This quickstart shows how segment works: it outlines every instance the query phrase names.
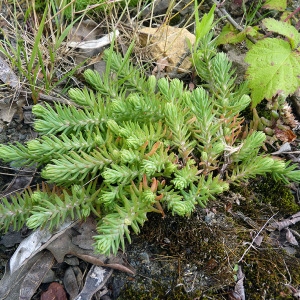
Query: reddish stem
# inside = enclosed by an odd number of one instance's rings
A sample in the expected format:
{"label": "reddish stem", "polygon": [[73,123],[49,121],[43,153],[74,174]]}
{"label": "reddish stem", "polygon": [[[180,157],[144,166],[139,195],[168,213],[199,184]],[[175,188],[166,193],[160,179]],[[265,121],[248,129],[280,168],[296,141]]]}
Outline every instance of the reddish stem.
{"label": "reddish stem", "polygon": [[285,22],[286,22],[292,17],[299,12],[300,12],[300,5],[296,10],[289,15],[284,21]]}

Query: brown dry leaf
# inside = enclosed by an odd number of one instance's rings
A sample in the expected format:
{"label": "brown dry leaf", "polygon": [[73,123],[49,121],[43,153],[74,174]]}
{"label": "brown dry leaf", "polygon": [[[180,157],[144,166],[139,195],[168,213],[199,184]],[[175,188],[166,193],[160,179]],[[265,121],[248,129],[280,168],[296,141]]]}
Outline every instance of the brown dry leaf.
{"label": "brown dry leaf", "polygon": [[[46,248],[47,249],[52,252],[52,253],[58,262],[63,262],[65,255],[70,254],[75,256],[94,265],[108,267],[129,273],[134,274],[134,270],[130,266],[125,263],[121,257],[110,255],[112,256],[106,256],[101,254],[95,253],[93,248],[90,247],[93,243],[90,235],[86,241],[84,237],[74,239],[78,235],[78,231],[71,228],[50,243]],[[76,242],[80,241],[79,244],[84,243],[88,243],[89,247],[85,244],[84,248],[91,248],[93,249],[84,249],[78,246],[73,243],[73,238]],[[91,232],[97,228],[90,227],[95,222],[88,221],[87,227],[91,228]],[[86,232],[82,223],[83,228],[81,232]]]}
{"label": "brown dry leaf", "polygon": [[69,221],[71,222],[66,222],[59,227],[53,234],[49,230],[43,229],[39,229],[30,234],[30,235],[21,242],[17,249],[14,253],[9,262],[11,275],[18,270],[27,263],[28,259],[29,260],[44,249],[54,240],[65,231],[76,223],[76,221]]}
{"label": "brown dry leaf", "polygon": [[168,65],[168,60],[166,58],[163,58],[159,59],[156,63],[156,65],[152,72],[152,75],[156,75],[159,74],[164,71],[164,70]]}
{"label": "brown dry leaf", "polygon": [[[195,41],[195,36],[186,29],[164,25],[158,28],[154,28],[146,27],[139,30],[141,44],[145,47],[145,46],[149,47],[149,52],[152,58],[156,61],[163,59],[167,59],[168,63],[166,70],[168,72],[172,72],[180,61],[183,56],[189,51],[188,46],[186,40],[189,39],[192,45]],[[188,72],[192,65],[189,57],[186,57],[178,68],[178,72],[181,73]]]}
{"label": "brown dry leaf", "polygon": [[103,30],[100,28],[96,22],[90,19],[86,19],[81,22],[78,23],[72,28],[68,37],[68,42],[79,42],[91,40],[94,40],[98,38],[103,34]]}
{"label": "brown dry leaf", "polygon": [[294,141],[297,137],[293,131],[289,129],[287,130],[283,130],[276,128],[275,129],[275,136],[280,140],[283,142],[290,142]]}
{"label": "brown dry leaf", "polygon": [[42,293],[40,300],[68,300],[67,297],[66,293],[62,285],[56,282],[52,282],[48,288],[48,289],[46,292]]}
{"label": "brown dry leaf", "polygon": [[[5,97],[1,97],[0,104],[0,120],[1,120],[7,123],[10,123],[13,117],[16,115],[19,117],[19,120],[23,120],[23,108],[26,104],[26,99],[23,95],[18,95],[18,97],[10,95]],[[14,101],[14,97],[18,99]]]}
{"label": "brown dry leaf", "polygon": [[52,266],[53,265],[55,260],[54,259],[53,255],[48,251],[44,251],[42,257],[34,263],[34,264],[26,275],[22,283],[20,291],[20,295],[19,300],[30,300],[40,285],[42,281],[46,274]]}
{"label": "brown dry leaf", "polygon": [[1,120],[5,122],[10,123],[13,117],[17,111],[17,105],[16,107],[15,103],[3,103],[3,101],[0,105],[0,120]]}

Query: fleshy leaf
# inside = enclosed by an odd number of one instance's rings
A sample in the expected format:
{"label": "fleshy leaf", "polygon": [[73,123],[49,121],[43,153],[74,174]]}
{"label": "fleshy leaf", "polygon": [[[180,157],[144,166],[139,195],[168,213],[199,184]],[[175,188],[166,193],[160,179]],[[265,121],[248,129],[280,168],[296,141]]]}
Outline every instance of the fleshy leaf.
{"label": "fleshy leaf", "polygon": [[283,11],[286,9],[287,5],[287,0],[267,0],[265,4],[264,3],[263,8],[270,9],[274,10]]}
{"label": "fleshy leaf", "polygon": [[274,95],[283,93],[286,95],[294,93],[299,86],[300,82],[300,54],[296,51],[292,51],[290,44],[286,41],[274,38],[267,38],[257,42],[247,53],[245,60],[250,65],[246,73],[249,80],[249,86],[252,91],[252,106],[254,107],[264,99],[271,99]]}
{"label": "fleshy leaf", "polygon": [[300,41],[300,35],[296,28],[293,26],[287,23],[282,21],[278,21],[272,18],[268,18],[263,20],[263,23],[269,31],[275,32],[288,38],[290,43],[292,47],[292,49],[295,49]]}

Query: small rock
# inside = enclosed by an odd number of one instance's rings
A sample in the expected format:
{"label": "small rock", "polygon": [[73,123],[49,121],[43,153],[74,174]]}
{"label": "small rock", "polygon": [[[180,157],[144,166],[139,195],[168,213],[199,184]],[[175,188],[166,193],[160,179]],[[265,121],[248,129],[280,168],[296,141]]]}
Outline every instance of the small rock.
{"label": "small rock", "polygon": [[40,299],[43,300],[67,300],[67,298],[66,293],[62,285],[56,282],[52,282],[48,288],[48,290],[42,294]]}

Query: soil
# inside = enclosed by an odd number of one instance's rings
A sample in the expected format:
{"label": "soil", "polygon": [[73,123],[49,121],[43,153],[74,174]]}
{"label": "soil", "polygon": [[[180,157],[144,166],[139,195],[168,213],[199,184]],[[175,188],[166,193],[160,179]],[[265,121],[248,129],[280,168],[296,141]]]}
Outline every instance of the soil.
{"label": "soil", "polygon": [[[163,218],[157,214],[151,214],[139,236],[132,235],[132,243],[127,245],[124,258],[136,271],[135,276],[116,270],[105,284],[108,291],[105,295],[96,294],[93,299],[117,299],[121,300],[138,299],[243,299],[241,295],[245,292],[247,299],[293,299],[292,295],[297,293],[297,289],[300,284],[300,252],[297,244],[288,239],[289,231],[285,229],[281,231],[270,229],[268,225],[275,220],[279,221],[288,218],[299,211],[298,186],[287,187],[267,178],[257,178],[247,184],[232,187],[231,191],[210,202],[206,209],[198,208],[189,219],[168,214]],[[36,136],[30,122],[24,122],[24,108],[34,103],[22,93],[23,101],[18,104],[13,117],[9,122],[1,120],[0,127],[0,143],[5,143],[18,141],[22,143]],[[0,279],[4,274],[6,265],[20,241],[30,233],[26,228],[19,232],[10,231],[0,239]],[[42,283],[32,299],[41,299],[42,292],[46,290],[52,281],[63,283],[67,266],[77,266],[85,274],[92,265],[80,260],[73,261],[68,258],[62,263],[55,263],[52,269],[53,273],[46,282]],[[242,58],[244,50],[239,46],[223,47],[238,69],[238,81],[243,79],[245,68]],[[0,169],[0,185],[4,191],[21,170],[3,164]],[[228,1],[227,10],[236,20],[241,19],[243,14],[238,1]],[[183,0],[177,8],[179,12],[178,24],[188,19],[192,9],[185,9]],[[156,20],[160,19],[160,15],[166,13],[169,2],[161,0],[155,11]],[[6,87],[0,94],[0,104],[15,103],[20,99],[15,97],[9,98],[3,96],[7,91]],[[290,228],[297,241],[299,237],[299,225],[295,224]],[[27,179],[32,184],[39,178],[32,170],[32,178]],[[208,12],[210,5],[204,5],[204,12]],[[244,275],[240,276],[239,269]]]}

